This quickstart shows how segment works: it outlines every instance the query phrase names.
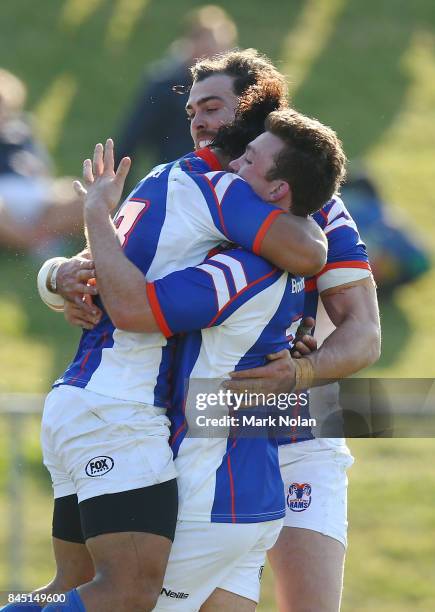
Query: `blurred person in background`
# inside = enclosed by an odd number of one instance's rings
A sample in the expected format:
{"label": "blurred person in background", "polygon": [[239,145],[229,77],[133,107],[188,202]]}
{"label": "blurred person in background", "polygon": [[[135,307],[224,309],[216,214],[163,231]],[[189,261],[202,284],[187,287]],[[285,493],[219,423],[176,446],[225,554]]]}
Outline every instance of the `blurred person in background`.
{"label": "blurred person in background", "polygon": [[48,255],[55,242],[68,234],[79,234],[83,231],[81,206],[72,188],[70,178],[53,179],[53,170],[49,156],[43,147],[34,136],[30,120],[24,111],[27,94],[25,85],[19,78],[6,70],[0,68],[0,247],[29,251],[36,255]]}
{"label": "blurred person in background", "polygon": [[152,162],[164,163],[178,158],[191,149],[191,139],[185,110],[186,98],[182,93],[186,93],[191,84],[190,66],[199,58],[223,52],[235,46],[237,42],[237,29],[235,24],[222,8],[212,5],[206,5],[187,14],[184,24],[185,35],[172,43],[165,58],[153,65],[147,74],[129,113],[117,141],[117,163],[125,156],[130,156],[134,162],[135,154],[140,147],[152,155]]}
{"label": "blurred person in background", "polygon": [[378,287],[379,295],[383,298],[388,298],[395,289],[403,285],[414,281],[430,269],[430,260],[428,251],[423,242],[412,230],[404,215],[400,215],[396,209],[390,211],[388,205],[383,199],[374,181],[368,172],[361,166],[357,166],[352,171],[342,189],[342,194],[366,244],[370,253],[371,265],[374,277]]}

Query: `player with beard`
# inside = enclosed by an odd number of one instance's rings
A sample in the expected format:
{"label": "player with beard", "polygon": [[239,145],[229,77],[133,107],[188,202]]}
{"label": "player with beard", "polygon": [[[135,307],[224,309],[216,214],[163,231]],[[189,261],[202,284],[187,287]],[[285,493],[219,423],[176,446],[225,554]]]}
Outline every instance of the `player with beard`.
{"label": "player with beard", "polygon": [[[166,375],[171,361],[171,344],[152,334],[148,339],[123,333],[120,316],[130,316],[123,308],[123,313],[111,313],[112,322],[105,315],[92,333],[84,334],[76,358],[55,386],[47,401],[43,422],[44,459],[52,475],[56,498],[53,528],[54,542],[59,570],[56,578],[44,591],[65,590],[65,585],[81,584],[92,576],[92,563],[82,543],[84,537],[91,552],[97,576],[84,587],[84,599],[89,609],[106,609],[109,600],[120,609],[151,609],[154,604],[171,538],[172,515],[162,511],[174,506],[173,492],[161,485],[171,481],[172,472],[163,448],[146,450],[150,438],[164,442],[166,437],[161,410],[165,407],[168,388]],[[207,181],[186,198],[187,191],[195,180],[189,173],[189,165],[201,164],[208,171],[218,162],[212,151],[206,150],[183,161],[154,169],[128,199],[117,219],[117,232],[127,252],[151,280],[189,263],[200,263],[209,248],[225,240],[232,240],[269,257],[283,268],[301,265],[301,271],[319,268],[325,255],[322,234],[312,221],[285,214],[258,199],[241,179],[230,180],[224,193]],[[123,437],[123,454],[117,454],[120,449],[108,444],[104,428],[108,425],[112,441],[118,440],[119,427],[125,431],[126,402],[131,404],[134,437]],[[251,53],[236,60],[260,66],[263,73],[266,61]],[[264,74],[265,100],[271,100],[270,74]],[[88,449],[81,444],[88,431],[89,418],[94,420]],[[136,549],[153,551],[153,564],[146,552],[140,560],[133,555]],[[151,408],[155,433],[147,430],[147,412]],[[174,235],[179,252],[168,261],[168,248],[173,247]],[[295,239],[302,233],[305,238],[294,247],[290,247],[292,231]],[[96,442],[95,431],[102,434],[98,439],[98,456],[90,457]],[[146,232],[139,241],[133,238],[133,229]],[[69,605],[77,604],[77,593],[71,591]],[[100,164],[97,146],[94,163],[96,169]],[[254,94],[256,101],[264,93],[261,87]],[[282,97],[275,96],[273,104],[278,108]],[[245,78],[245,89],[251,86],[250,80]],[[151,483],[153,472],[157,477],[155,485]],[[137,410],[138,405],[145,405],[147,410]],[[147,251],[140,256],[138,247]],[[149,468],[143,473],[144,460]],[[80,523],[84,534],[80,540]],[[138,448],[140,441],[148,443]]]}
{"label": "player with beard", "polygon": [[[273,566],[276,575],[282,609],[302,609],[306,606],[316,609],[335,610],[339,607],[346,536],[346,482],[345,468],[349,463],[349,454],[344,445],[335,441],[308,441],[295,445],[288,445],[285,453],[296,453],[292,459],[283,458],[284,469],[292,470],[285,478],[288,485],[311,481],[316,494],[316,506],[335,504],[334,525],[325,525],[321,516],[315,515],[306,521],[307,512],[298,513],[287,510],[286,525],[275,552]],[[319,352],[310,357],[321,377],[333,379],[350,374],[375,361],[379,353],[379,324],[376,296],[364,249],[349,214],[339,199],[335,198],[316,218],[326,229],[326,220],[334,224],[327,233],[335,253],[321,276],[327,283],[315,282],[327,311],[337,328]],[[187,108],[191,121],[191,133],[197,147],[213,138],[221,124],[232,120],[237,103],[237,99],[244,100],[244,93],[231,85],[231,71],[226,73],[225,58],[197,63],[193,70],[194,86],[191,91]],[[68,299],[93,290],[86,287],[86,280],[94,275],[92,263],[74,261],[62,265],[57,274],[58,291]],[[286,358],[272,363],[267,370],[259,373],[260,388],[266,392],[288,391],[295,382],[295,363]],[[68,303],[68,316],[71,322],[91,327],[95,321],[95,315]],[[297,468],[318,470],[308,461],[311,457],[324,469],[316,486],[305,472],[300,476]],[[335,499],[338,494],[341,501],[336,504]],[[317,451],[310,456],[310,448]],[[56,295],[50,294],[49,299],[55,299]],[[316,314],[315,307],[309,313]],[[317,448],[322,443],[326,448]],[[294,555],[295,546],[299,555]],[[340,234],[346,235],[342,241]]]}
{"label": "player with beard", "polygon": [[[153,337],[159,329],[169,341],[177,334],[184,333],[177,343],[172,405],[169,409],[172,435],[171,445],[178,474],[179,506],[177,528],[160,597],[155,609],[161,612],[221,609],[253,612],[259,599],[260,576],[266,552],[277,539],[285,509],[282,482],[279,469],[277,441],[265,432],[246,431],[243,414],[230,434],[202,437],[195,426],[198,413],[185,397],[196,379],[220,379],[234,368],[241,370],[264,363],[264,355],[288,346],[288,329],[297,327],[303,308],[303,280],[283,272],[264,260],[240,248],[230,248],[209,256],[203,263],[147,282],[143,273],[143,264],[132,245],[137,240],[146,259],[144,231],[154,219],[140,219],[129,234],[129,242],[122,248],[118,241],[119,233],[108,215],[120,196],[127,160],[121,161],[120,172],[115,175],[113,167],[113,143],[108,140],[103,153],[97,145],[94,164],[87,160],[83,171],[88,193],[78,185],[85,198],[85,219],[104,309],[119,328],[129,332],[145,332]],[[177,176],[178,168],[192,167],[190,197],[196,188],[211,184],[225,214],[225,206],[238,207],[233,195],[249,202],[247,213],[255,211],[255,197],[245,188],[248,183],[258,196],[302,218],[315,211],[336,191],[343,176],[345,158],[338,139],[331,129],[292,110],[271,112],[265,123],[266,131],[248,145],[244,154],[229,165],[238,170],[238,176],[220,171],[201,173],[194,155],[185,157],[172,167],[173,179]],[[147,193],[147,181],[134,193],[133,201],[141,201]],[[236,121],[226,136],[233,147],[239,125]],[[222,406],[222,415],[231,414],[231,407]],[[119,218],[130,205],[128,201],[117,214]],[[240,217],[239,224],[249,223],[248,219]]]}

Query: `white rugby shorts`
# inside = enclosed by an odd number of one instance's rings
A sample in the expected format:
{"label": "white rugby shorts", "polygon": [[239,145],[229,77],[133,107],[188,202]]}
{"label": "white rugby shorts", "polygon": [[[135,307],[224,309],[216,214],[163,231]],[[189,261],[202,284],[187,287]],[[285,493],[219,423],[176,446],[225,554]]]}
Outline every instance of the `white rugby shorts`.
{"label": "white rugby shorts", "polygon": [[172,453],[168,443],[169,433],[169,422],[162,408],[106,397],[78,387],[63,385],[52,390],[47,397],[42,418],[41,441],[44,463],[51,475],[55,499],[76,493],[79,502],[93,497],[155,485],[176,478],[176,473]]}
{"label": "white rugby shorts", "polygon": [[292,527],[309,529],[331,537],[339,541],[346,547],[347,543],[347,489],[348,481],[346,471],[353,463],[353,457],[342,439],[323,439],[319,438],[302,442],[279,446],[279,459],[284,488],[286,503],[286,515],[284,521],[284,527]]}
{"label": "white rugby shorts", "polygon": [[282,526],[282,519],[273,521],[244,524],[216,523],[189,521],[178,521],[174,541],[170,555],[161,593],[154,612],[197,612],[215,589],[220,588],[257,602],[259,601],[261,577],[267,551],[275,544]]}

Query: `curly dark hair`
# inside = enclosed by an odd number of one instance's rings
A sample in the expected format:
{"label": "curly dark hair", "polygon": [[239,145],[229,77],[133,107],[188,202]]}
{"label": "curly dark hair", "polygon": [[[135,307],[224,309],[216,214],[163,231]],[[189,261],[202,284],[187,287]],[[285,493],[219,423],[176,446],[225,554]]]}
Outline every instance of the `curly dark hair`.
{"label": "curly dark hair", "polygon": [[191,72],[194,83],[215,75],[226,75],[233,78],[233,91],[239,100],[234,122],[220,129],[213,142],[213,146],[218,147],[225,154],[232,158],[242,155],[248,143],[264,131],[264,122],[270,112],[288,107],[288,89],[285,77],[278,71],[268,57],[253,49],[245,50],[234,50],[208,58],[197,61],[191,68]]}

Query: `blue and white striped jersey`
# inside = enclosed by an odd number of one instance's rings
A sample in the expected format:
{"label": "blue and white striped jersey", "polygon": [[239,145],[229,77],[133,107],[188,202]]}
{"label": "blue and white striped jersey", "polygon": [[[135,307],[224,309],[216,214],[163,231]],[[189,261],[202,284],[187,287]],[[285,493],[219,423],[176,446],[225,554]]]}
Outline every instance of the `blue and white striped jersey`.
{"label": "blue and white striped jersey", "polygon": [[[218,437],[202,437],[198,435],[197,419],[200,414],[196,403],[197,393],[211,390],[205,382],[225,378],[230,371],[265,365],[266,355],[287,348],[289,330],[297,327],[301,319],[304,301],[304,281],[281,271],[265,260],[238,247],[213,255],[197,266],[171,274],[151,284],[153,311],[165,335],[187,332],[181,337],[177,350],[173,404],[167,415],[171,418],[171,441],[178,473],[179,499],[179,518],[183,520],[247,523],[275,520],[285,515],[285,505],[277,452],[278,446],[273,431],[261,430],[255,437],[243,435],[243,415],[252,414],[243,410],[235,411],[225,405],[223,409],[226,415],[232,414],[240,421],[230,435]],[[270,413],[273,418],[277,411],[272,409]]]}
{"label": "blue and white striped jersey", "polygon": [[[327,262],[322,270],[314,277],[305,280],[305,294],[304,317],[312,317],[318,319],[319,294],[327,289],[345,284],[357,280],[368,277],[371,273],[366,247],[360,236],[356,225],[341,199],[337,195],[312,216],[325,233],[328,241],[328,251]],[[290,430],[287,435],[279,439],[279,444],[288,444],[303,441],[314,438],[310,432],[305,436],[296,436]],[[310,418],[308,406],[304,411],[304,418]],[[316,331],[324,335],[321,329]],[[293,337],[289,339],[293,341]]]}
{"label": "blue and white striped jersey", "polygon": [[[152,281],[187,266],[199,264],[210,250],[224,241],[231,241],[257,253],[270,223],[283,211],[262,201],[242,179],[236,175],[215,170],[221,166],[211,151],[206,149],[175,162],[155,167],[139,184],[120,209],[115,220],[118,235],[127,257]],[[161,333],[147,334],[126,332],[115,328],[106,313],[94,329],[83,333],[76,355],[64,374],[53,385],[70,384],[115,398],[166,407],[169,401],[169,383],[175,340],[168,340]]]}

